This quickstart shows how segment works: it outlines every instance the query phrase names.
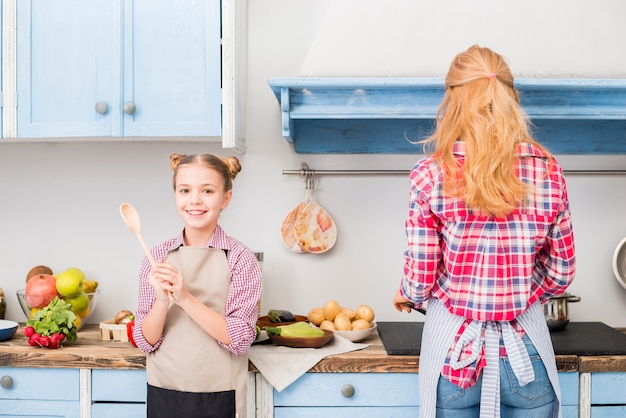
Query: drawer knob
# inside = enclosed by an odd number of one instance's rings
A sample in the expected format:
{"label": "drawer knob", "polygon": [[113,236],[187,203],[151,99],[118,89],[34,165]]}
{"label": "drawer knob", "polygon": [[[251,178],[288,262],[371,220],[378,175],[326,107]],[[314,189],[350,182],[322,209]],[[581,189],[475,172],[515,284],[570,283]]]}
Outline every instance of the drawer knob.
{"label": "drawer knob", "polygon": [[341,393],[344,397],[348,398],[351,398],[355,393],[355,389],[352,385],[348,384],[345,385],[341,387]]}
{"label": "drawer knob", "polygon": [[95,107],[95,111],[99,114],[104,114],[107,112],[108,108],[107,104],[105,102],[101,101],[100,101],[96,103]]}
{"label": "drawer knob", "polygon": [[136,106],[133,102],[129,101],[128,101],[124,103],[123,108],[124,113],[131,115],[136,111]]}
{"label": "drawer knob", "polygon": [[5,375],[0,378],[0,386],[5,389],[8,389],[12,387],[13,385],[13,380],[10,376],[6,375]]}

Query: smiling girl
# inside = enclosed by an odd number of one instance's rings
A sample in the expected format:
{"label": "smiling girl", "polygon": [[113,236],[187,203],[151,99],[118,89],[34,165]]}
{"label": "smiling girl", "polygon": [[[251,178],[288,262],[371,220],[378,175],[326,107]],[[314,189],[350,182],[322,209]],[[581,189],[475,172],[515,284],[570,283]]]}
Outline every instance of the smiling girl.
{"label": "smiling girl", "polygon": [[235,157],[222,158],[207,154],[189,156],[174,154],[170,158],[174,172],[173,181],[176,208],[185,226],[181,233],[150,250],[156,260],[160,260],[153,269],[148,260],[143,259],[139,279],[139,297],[134,338],[139,348],[148,354],[146,366],[148,383],[147,416],[151,418],[180,416],[226,418],[245,417],[248,361],[247,351],[256,336],[255,326],[258,313],[258,303],[261,293],[261,269],[253,253],[249,248],[226,234],[218,224],[219,215],[230,203],[232,196],[232,181],[242,168]]}

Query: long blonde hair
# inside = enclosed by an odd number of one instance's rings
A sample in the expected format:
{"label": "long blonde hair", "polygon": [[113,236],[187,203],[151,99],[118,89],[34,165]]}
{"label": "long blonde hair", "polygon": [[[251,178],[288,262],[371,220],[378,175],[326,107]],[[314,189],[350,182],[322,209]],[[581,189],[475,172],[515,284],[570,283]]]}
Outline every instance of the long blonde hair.
{"label": "long blonde hair", "polygon": [[[474,45],[454,58],[445,79],[445,95],[437,113],[436,130],[425,142],[425,148],[434,147],[433,155],[443,168],[444,177],[443,188],[448,196],[461,196],[467,207],[489,215],[500,217],[510,213],[529,195],[529,187],[518,178],[515,169],[518,146],[523,142],[530,143],[537,147],[550,159],[548,152],[532,138],[529,128],[530,124],[527,116],[521,107],[518,93],[514,86],[514,78],[504,58],[491,50]],[[455,141],[462,141],[465,145],[465,163],[458,162],[453,153]]]}

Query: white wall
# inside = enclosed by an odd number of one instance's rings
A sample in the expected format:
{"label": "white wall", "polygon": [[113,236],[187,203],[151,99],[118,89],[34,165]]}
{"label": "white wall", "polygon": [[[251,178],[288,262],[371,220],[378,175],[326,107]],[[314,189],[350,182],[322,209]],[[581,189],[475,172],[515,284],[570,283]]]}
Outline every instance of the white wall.
{"label": "white wall", "polygon": [[[408,170],[420,155],[298,155],[281,136],[278,104],[266,82],[269,77],[311,76],[443,76],[453,55],[474,43],[490,47],[508,57],[515,75],[526,77],[559,77],[626,78],[626,58],[620,41],[626,38],[626,27],[620,23],[626,13],[626,3],[620,0],[503,2],[496,0],[415,1],[411,0],[250,0],[247,120],[247,152],[240,156],[244,168],[235,182],[233,203],[222,215],[221,225],[232,235],[265,254],[265,284],[263,309],[282,308],[301,314],[333,297],[349,307],[367,302],[376,310],[378,320],[422,320],[421,314],[401,315],[393,310],[390,303],[400,279],[405,241],[403,225],[407,207],[407,182],[405,176],[318,176],[315,199],[335,218],[340,236],[332,251],[319,255],[290,253],[281,243],[279,230],[283,218],[304,196],[304,183],[296,176],[282,175],[283,169],[298,169],[302,161],[315,169],[383,169]],[[232,154],[215,144],[178,143],[120,143],[0,144],[0,193],[3,197],[0,221],[0,284],[9,298],[8,319],[25,321],[13,293],[24,286],[26,272],[34,265],[45,264],[58,271],[74,265],[101,283],[102,297],[90,323],[110,318],[119,310],[135,308],[137,273],[142,254],[140,246],[119,217],[118,205],[126,200],[136,206],[141,216],[144,239],[153,245],[177,233],[181,225],[173,206],[169,157],[172,152]],[[626,292],[613,277],[611,261],[615,246],[626,234],[626,176],[568,176],[578,251],[578,276],[570,290],[583,300],[570,306],[572,321],[604,321],[613,326],[626,327]],[[568,165],[589,164],[588,158],[562,158]],[[626,157],[618,156],[611,160],[624,167]]]}

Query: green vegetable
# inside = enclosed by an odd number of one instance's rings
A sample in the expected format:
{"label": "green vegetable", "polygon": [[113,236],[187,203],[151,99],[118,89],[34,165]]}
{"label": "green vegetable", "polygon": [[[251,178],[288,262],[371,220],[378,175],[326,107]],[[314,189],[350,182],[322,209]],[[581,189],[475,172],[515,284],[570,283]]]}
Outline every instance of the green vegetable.
{"label": "green vegetable", "polygon": [[264,328],[268,334],[277,335],[284,337],[300,338],[319,337],[325,335],[323,330],[312,326],[307,322],[301,321],[293,324],[276,327],[264,327]]}
{"label": "green vegetable", "polygon": [[275,323],[282,322],[295,322],[295,317],[292,312],[285,310],[275,310],[273,309],[268,311],[268,318],[271,322]]}
{"label": "green vegetable", "polygon": [[27,325],[33,327],[36,333],[45,336],[50,336],[56,333],[63,333],[66,337],[67,341],[72,342],[77,340],[77,329],[74,323],[76,316],[72,311],[70,305],[56,296],[48,305],[35,313],[32,319],[27,320]]}

